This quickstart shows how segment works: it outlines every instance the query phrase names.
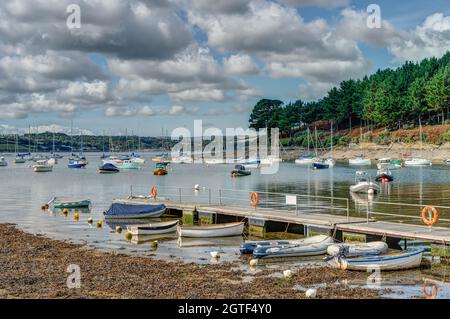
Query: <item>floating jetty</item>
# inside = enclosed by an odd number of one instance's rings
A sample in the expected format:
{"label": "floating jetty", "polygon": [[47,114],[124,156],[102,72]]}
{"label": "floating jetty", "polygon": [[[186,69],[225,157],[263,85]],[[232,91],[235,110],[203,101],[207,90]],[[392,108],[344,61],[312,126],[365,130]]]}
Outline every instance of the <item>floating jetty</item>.
{"label": "floating jetty", "polygon": [[[249,234],[261,237],[270,232],[290,232],[308,236],[316,234],[330,234],[340,241],[348,239],[362,241],[383,240],[392,245],[398,245],[401,240],[416,240],[445,246],[450,244],[450,228],[436,225],[432,227],[415,223],[406,223],[377,220],[373,216],[377,213],[368,213],[366,218],[350,216],[348,199],[316,196],[270,193],[259,193],[258,202],[250,204],[250,192],[225,190],[212,191],[208,189],[201,191],[196,191],[191,195],[186,194],[186,189],[179,189],[166,192],[161,191],[161,198],[130,197],[124,200],[134,203],[160,203],[166,205],[169,214],[180,216],[185,224],[190,224],[197,222],[209,224],[236,221],[246,221]],[[449,221],[443,219],[443,223]],[[403,216],[399,214],[399,219]]]}

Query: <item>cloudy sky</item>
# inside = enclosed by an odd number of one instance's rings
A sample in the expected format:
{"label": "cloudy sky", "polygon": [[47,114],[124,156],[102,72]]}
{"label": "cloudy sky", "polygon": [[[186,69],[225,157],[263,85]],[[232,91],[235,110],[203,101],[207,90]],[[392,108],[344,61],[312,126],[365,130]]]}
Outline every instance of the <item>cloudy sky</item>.
{"label": "cloudy sky", "polygon": [[[63,129],[73,121],[74,126],[93,132],[121,133],[127,130],[142,135],[158,135],[162,128],[169,130],[181,126],[192,127],[194,119],[203,119],[204,126],[229,127],[247,127],[249,112],[257,100],[263,97],[287,101],[299,99],[308,100],[320,98],[330,87],[348,78],[359,78],[380,68],[395,67],[407,60],[417,60],[432,56],[440,56],[450,49],[450,2],[446,0],[370,1],[358,0],[96,0],[10,0],[0,2],[0,130],[6,131],[29,126]],[[380,6],[382,19],[381,28],[368,28],[367,23],[367,8],[372,2]],[[67,28],[67,6],[77,3],[81,10],[81,28]]]}

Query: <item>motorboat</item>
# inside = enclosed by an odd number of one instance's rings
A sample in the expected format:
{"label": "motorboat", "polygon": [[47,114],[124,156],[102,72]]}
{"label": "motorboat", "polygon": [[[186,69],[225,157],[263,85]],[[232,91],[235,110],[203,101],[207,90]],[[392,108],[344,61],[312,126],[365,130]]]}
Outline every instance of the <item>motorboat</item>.
{"label": "motorboat", "polygon": [[300,165],[310,165],[319,159],[313,155],[304,155],[302,156],[301,156],[295,160],[295,164]]}
{"label": "motorboat", "polygon": [[377,167],[379,170],[384,169],[389,169],[389,170],[402,168],[403,166],[403,161],[401,160],[397,160],[389,158],[382,158],[378,160]]}
{"label": "motorboat", "polygon": [[329,164],[322,160],[321,161],[317,161],[312,164],[314,169],[327,169],[331,166]]}
{"label": "motorboat", "polygon": [[247,176],[251,175],[251,171],[246,169],[244,165],[238,164],[240,165],[236,165],[234,170],[232,170],[231,175],[233,177]]}
{"label": "motorboat", "polygon": [[38,160],[35,165],[32,166],[34,172],[51,172],[53,169],[53,165],[49,164],[47,160]]}
{"label": "motorboat", "polygon": [[377,170],[377,175],[375,179],[378,182],[392,182],[394,179],[394,177],[390,170],[386,168]]}
{"label": "motorboat", "polygon": [[4,157],[0,157],[0,167],[4,167],[8,166],[8,164]]}
{"label": "motorboat", "polygon": [[248,159],[250,160],[245,160],[240,163],[245,169],[257,169],[261,167],[261,161],[256,159]]}
{"label": "motorboat", "polygon": [[406,159],[404,163],[406,167],[417,166],[431,166],[432,164],[432,162],[430,160],[422,158],[416,157],[407,160]]}
{"label": "motorboat", "polygon": [[118,168],[114,165],[110,163],[106,163],[99,167],[99,173],[107,174],[112,173],[116,173],[120,172],[119,168]]}
{"label": "motorboat", "polygon": [[350,187],[350,191],[356,193],[368,193],[373,191],[375,193],[379,192],[380,189],[378,185],[372,182],[371,181],[370,176],[368,176],[367,172],[363,171],[357,171],[355,174],[355,184],[351,186]]}

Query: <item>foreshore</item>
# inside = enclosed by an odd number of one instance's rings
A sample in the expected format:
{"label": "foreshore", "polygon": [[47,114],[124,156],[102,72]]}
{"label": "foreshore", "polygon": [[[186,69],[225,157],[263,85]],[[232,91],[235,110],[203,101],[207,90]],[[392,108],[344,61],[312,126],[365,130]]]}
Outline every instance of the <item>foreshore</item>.
{"label": "foreshore", "polygon": [[[368,158],[375,160],[388,157],[395,159],[405,159],[413,157],[422,157],[433,161],[433,163],[442,163],[448,159],[450,159],[450,143],[446,143],[442,145],[425,144],[415,143],[410,144],[402,143],[395,143],[388,145],[380,145],[372,143],[364,143],[360,144],[351,144],[347,146],[340,146],[334,147],[333,152],[320,152],[319,155],[323,157],[332,157],[340,161],[351,159],[361,154]],[[293,161],[301,155],[307,153],[305,149],[297,147],[285,147],[280,153],[281,159],[288,161]],[[314,153],[312,150],[310,153]]]}
{"label": "foreshore", "polygon": [[[292,269],[293,275],[287,279],[277,274],[277,269],[264,269],[256,271],[242,269],[240,262],[199,265],[191,263],[173,262],[155,259],[151,257],[138,257],[89,249],[81,245],[50,239],[43,236],[25,233],[12,224],[0,224],[0,298],[138,298],[185,299],[216,298],[238,299],[243,298],[305,298],[305,289],[318,286],[316,298],[380,298],[379,292],[370,289],[350,287],[347,283],[354,280],[365,282],[368,274],[336,270],[327,267]],[[71,263],[80,266],[81,283],[80,288],[68,288],[67,279],[71,274],[66,270]],[[243,257],[242,262],[248,263],[248,258]]]}

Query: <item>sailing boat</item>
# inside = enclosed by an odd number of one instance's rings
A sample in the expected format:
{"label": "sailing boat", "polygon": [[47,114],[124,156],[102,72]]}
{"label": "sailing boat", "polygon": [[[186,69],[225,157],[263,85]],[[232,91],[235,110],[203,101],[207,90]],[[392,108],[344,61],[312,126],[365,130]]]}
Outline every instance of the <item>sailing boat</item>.
{"label": "sailing boat", "polygon": [[[68,168],[85,168],[88,163],[86,159],[83,155],[83,139],[81,134],[80,133],[80,137],[81,143],[80,152],[78,156],[75,155],[74,157],[70,158],[69,157]],[[71,133],[72,131],[72,123],[71,125]],[[72,136],[71,134],[71,138],[72,140]],[[72,149],[73,151],[73,146]]]}
{"label": "sailing boat", "polygon": [[[404,161],[405,166],[431,166],[432,164],[432,162],[430,160],[422,158],[422,156],[418,157],[414,157],[410,159]],[[419,130],[421,149],[421,155],[423,150],[422,130],[421,122],[421,118],[419,116]]]}
{"label": "sailing boat", "polygon": [[334,120],[331,125],[331,133],[330,137],[331,147],[331,157],[327,158],[325,161],[325,163],[329,165],[329,167],[334,167],[336,163],[335,159],[333,157],[333,132]]}
{"label": "sailing boat", "polygon": [[[361,154],[352,159],[349,159],[349,165],[362,166],[367,166],[371,165],[371,160],[366,158],[364,158],[363,154]],[[360,139],[361,151],[362,149],[362,136],[363,138],[362,129],[362,125],[361,123],[360,132]]]}
{"label": "sailing boat", "polygon": [[327,169],[329,168],[329,164],[324,161],[323,159],[319,158],[318,153],[318,142],[317,127],[315,127],[315,146],[314,144],[315,152],[315,158],[312,164],[313,168],[316,169]]}
{"label": "sailing boat", "polygon": [[16,139],[15,144],[15,153],[17,154],[14,161],[15,164],[21,164],[26,162],[26,160],[22,154],[21,156],[18,152],[18,134],[16,134],[15,139]]}
{"label": "sailing boat", "polygon": [[55,134],[53,131],[52,136],[52,150],[50,160],[49,158],[47,162],[49,165],[53,165],[57,164],[57,157],[55,155]]}
{"label": "sailing boat", "polygon": [[309,154],[310,147],[310,131],[308,126],[307,131],[307,136],[308,150],[308,154],[300,156],[299,158],[295,160],[295,164],[300,165],[310,165],[317,160],[317,159],[318,158],[313,155]]}

